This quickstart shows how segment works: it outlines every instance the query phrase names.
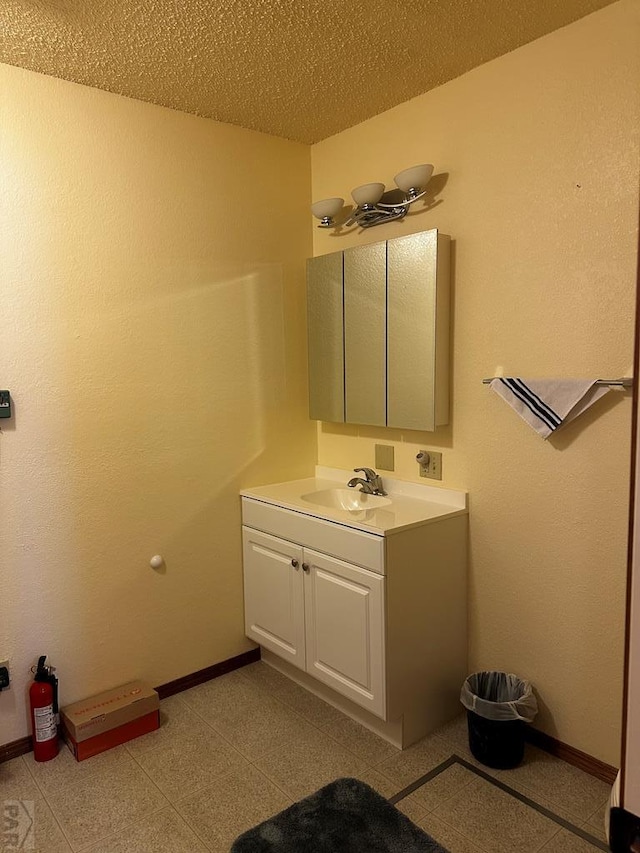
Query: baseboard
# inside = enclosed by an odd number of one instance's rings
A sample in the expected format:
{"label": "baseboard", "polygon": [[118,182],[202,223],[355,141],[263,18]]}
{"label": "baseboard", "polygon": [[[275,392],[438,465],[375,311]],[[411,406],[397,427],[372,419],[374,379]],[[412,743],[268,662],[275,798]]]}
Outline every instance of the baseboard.
{"label": "baseboard", "polygon": [[[608,784],[613,785],[618,772],[616,768],[601,761],[532,727],[527,727],[527,740],[533,745],[559,758]],[[161,699],[177,694],[261,659],[261,651],[259,647],[164,684],[155,688]],[[0,764],[32,751],[32,737],[28,736],[0,746]]]}
{"label": "baseboard", "polygon": [[616,768],[601,761],[532,727],[527,727],[526,739],[533,745],[555,756],[593,776],[613,786],[618,771]]}
{"label": "baseboard", "polygon": [[[618,773],[616,768],[604,762],[530,726],[526,726],[527,739],[531,744],[601,780],[612,786]],[[261,656],[261,648],[252,650],[156,688],[161,700],[259,660]],[[330,699],[317,688],[322,684],[315,679],[311,679],[316,689],[311,688],[308,683],[302,681],[303,673],[296,670],[294,676],[287,670],[280,658],[265,651],[264,656],[267,661],[293,679],[335,706],[337,694],[330,690],[327,691],[334,696]],[[359,719],[362,724],[384,737],[384,733],[374,728],[362,719]],[[341,710],[353,717],[352,708],[347,709],[337,705]],[[367,714],[361,709],[357,709],[360,713]]]}
{"label": "baseboard", "polygon": [[216,678],[254,662],[260,660],[260,647],[254,649],[177,679],[159,686],[155,688],[161,700]]}
{"label": "baseboard", "polygon": [[[213,679],[254,662],[260,660],[260,647],[254,649],[162,685],[155,688],[161,700]],[[28,753],[32,751],[32,737],[28,736],[0,746],[0,764]]]}
{"label": "baseboard", "polygon": [[27,736],[0,746],[0,764],[28,753],[32,751],[32,736]]}

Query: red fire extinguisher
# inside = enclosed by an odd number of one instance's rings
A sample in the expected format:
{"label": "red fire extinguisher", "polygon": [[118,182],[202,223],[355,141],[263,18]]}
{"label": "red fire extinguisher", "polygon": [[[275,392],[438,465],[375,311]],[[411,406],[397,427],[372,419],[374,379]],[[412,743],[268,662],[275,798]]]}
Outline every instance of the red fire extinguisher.
{"label": "red fire extinguisher", "polygon": [[53,668],[45,665],[46,655],[39,658],[33,682],[29,691],[31,719],[33,736],[33,748],[35,760],[40,762],[47,761],[55,757],[58,753],[57,718],[58,710],[57,679],[53,672]]}

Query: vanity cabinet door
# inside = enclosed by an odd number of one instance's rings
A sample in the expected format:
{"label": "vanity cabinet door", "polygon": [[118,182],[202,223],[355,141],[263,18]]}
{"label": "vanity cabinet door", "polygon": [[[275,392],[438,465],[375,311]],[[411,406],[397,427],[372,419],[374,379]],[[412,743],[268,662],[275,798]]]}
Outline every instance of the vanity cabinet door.
{"label": "vanity cabinet door", "polygon": [[306,669],[308,673],[379,717],[385,718],[384,625],[384,577],[312,550],[304,549],[304,562],[308,569],[305,574]]}
{"label": "vanity cabinet door", "polygon": [[247,527],[243,527],[243,559],[245,615],[245,632],[248,637],[301,669],[305,669],[304,596],[303,550],[299,545],[265,534]]}

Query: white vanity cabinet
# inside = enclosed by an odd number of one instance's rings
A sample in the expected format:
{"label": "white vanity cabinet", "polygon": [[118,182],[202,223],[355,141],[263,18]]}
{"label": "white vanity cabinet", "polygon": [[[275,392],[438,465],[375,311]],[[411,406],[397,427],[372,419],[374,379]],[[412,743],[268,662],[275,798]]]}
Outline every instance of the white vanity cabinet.
{"label": "white vanity cabinet", "polygon": [[384,577],[333,557],[245,526],[243,532],[246,634],[264,647],[381,717],[385,714],[383,651],[383,633]]}
{"label": "white vanity cabinet", "polygon": [[444,508],[442,514],[403,529],[366,531],[368,519],[353,520],[354,527],[243,495],[242,501],[245,616],[245,634],[261,646],[264,660],[403,749],[460,712],[459,695],[467,670],[466,560],[467,538],[467,510]]}

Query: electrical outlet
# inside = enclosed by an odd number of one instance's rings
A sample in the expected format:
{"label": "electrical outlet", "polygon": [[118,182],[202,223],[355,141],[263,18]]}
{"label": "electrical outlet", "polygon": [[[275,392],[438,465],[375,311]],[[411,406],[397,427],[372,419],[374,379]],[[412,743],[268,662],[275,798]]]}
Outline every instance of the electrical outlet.
{"label": "electrical outlet", "polygon": [[8,689],[10,685],[9,661],[5,660],[0,662],[0,690]]}
{"label": "electrical outlet", "polygon": [[416,458],[419,463],[420,469],[420,477],[442,480],[442,453],[434,451],[420,451]]}
{"label": "electrical outlet", "polygon": [[6,390],[0,390],[0,418],[11,418],[11,401],[10,392]]}

